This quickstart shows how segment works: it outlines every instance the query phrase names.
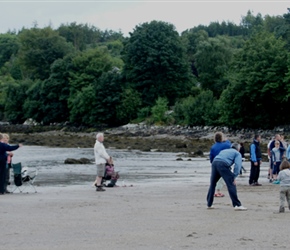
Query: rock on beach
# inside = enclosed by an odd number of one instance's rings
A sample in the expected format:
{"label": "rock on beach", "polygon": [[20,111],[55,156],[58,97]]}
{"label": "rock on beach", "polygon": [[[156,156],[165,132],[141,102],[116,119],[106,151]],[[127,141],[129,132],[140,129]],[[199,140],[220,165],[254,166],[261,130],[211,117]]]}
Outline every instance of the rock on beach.
{"label": "rock on beach", "polygon": [[277,128],[270,130],[252,130],[248,129],[236,130],[231,130],[226,127],[202,127],[198,126],[194,127],[184,126],[158,126],[141,124],[128,124],[120,127],[100,130],[94,129],[90,129],[90,133],[83,130],[66,127],[56,130],[53,126],[38,128],[37,130],[31,126],[0,126],[0,132],[10,133],[11,143],[22,143],[25,145],[34,145],[54,147],[68,147],[66,148],[79,147],[83,148],[94,147],[96,133],[100,131],[105,134],[105,146],[109,148],[139,150],[144,151],[177,152],[184,152],[201,156],[203,152],[208,152],[211,146],[214,142],[213,140],[215,132],[219,131],[223,132],[228,139],[233,142],[243,142],[245,146],[246,151],[253,139],[254,134],[258,133],[262,136],[261,149],[266,152],[266,146],[270,139],[277,133],[283,134],[286,141],[290,139],[290,127]]}

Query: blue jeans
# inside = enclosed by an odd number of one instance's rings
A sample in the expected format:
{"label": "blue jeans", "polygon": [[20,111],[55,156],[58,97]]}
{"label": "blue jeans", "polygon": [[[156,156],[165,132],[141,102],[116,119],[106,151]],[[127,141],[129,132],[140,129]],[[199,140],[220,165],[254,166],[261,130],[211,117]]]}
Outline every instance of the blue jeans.
{"label": "blue jeans", "polygon": [[220,178],[221,177],[223,178],[227,186],[230,197],[231,198],[233,207],[237,206],[241,206],[241,203],[238,198],[237,193],[236,185],[233,183],[235,178],[230,168],[225,162],[221,161],[213,161],[212,166],[212,170],[211,174],[210,185],[207,196],[207,203],[208,207],[211,207],[214,199],[216,184]]}

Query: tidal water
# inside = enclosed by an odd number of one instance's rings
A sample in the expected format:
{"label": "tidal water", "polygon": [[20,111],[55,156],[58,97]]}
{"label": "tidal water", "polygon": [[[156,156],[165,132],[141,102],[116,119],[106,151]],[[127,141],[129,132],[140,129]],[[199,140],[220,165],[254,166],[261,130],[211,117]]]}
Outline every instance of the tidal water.
{"label": "tidal water", "polygon": [[[114,159],[115,170],[120,171],[120,178],[117,184],[122,185],[134,185],[138,184],[147,185],[157,185],[173,182],[204,184],[209,183],[210,173],[211,169],[209,161],[207,157],[193,158],[186,157],[181,153],[147,152],[124,150],[118,150],[111,148],[106,150]],[[77,185],[92,184],[95,179],[96,173],[96,167],[94,163],[94,157],[93,148],[56,148],[37,146],[23,146],[14,152],[13,163],[21,162],[24,167],[28,167],[31,171],[37,169],[38,175],[35,181],[35,185],[42,186],[58,186]],[[91,160],[92,164],[65,164],[64,161],[68,158],[87,158]],[[248,177],[250,166],[250,162],[246,162],[242,165],[249,171],[242,177]],[[265,163],[261,169],[261,175],[266,175],[268,163]],[[176,160],[180,158],[183,160]],[[245,182],[247,178],[244,178]]]}
{"label": "tidal water", "polygon": [[[190,158],[181,156],[181,153],[147,152],[123,150],[110,149],[107,149],[108,154],[112,156],[114,160],[115,169],[120,172],[120,178],[118,181],[119,185],[123,184],[127,185],[141,183],[145,184],[164,183],[171,181],[175,181],[190,182],[194,180],[200,182],[209,182],[210,166],[209,161],[205,158]],[[37,169],[38,173],[35,184],[42,186],[58,185],[63,186],[74,184],[74,185],[91,183],[95,180],[96,172],[96,167],[94,163],[94,157],[93,148],[54,148],[38,146],[24,146],[15,151],[12,159],[13,163],[21,162],[23,167],[27,167],[31,171]],[[87,158],[91,160],[92,164],[65,164],[64,161],[68,158]],[[179,162],[177,158],[183,158]]]}

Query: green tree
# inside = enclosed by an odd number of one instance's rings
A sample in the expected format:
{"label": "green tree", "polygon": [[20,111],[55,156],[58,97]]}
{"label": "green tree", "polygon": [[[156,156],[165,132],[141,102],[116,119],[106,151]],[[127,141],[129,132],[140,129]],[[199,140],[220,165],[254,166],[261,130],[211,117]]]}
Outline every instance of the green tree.
{"label": "green tree", "polygon": [[8,34],[0,34],[0,68],[7,62],[9,61],[12,56],[17,54],[19,47],[19,43],[16,35]]}
{"label": "green tree", "polygon": [[124,38],[122,32],[118,32],[111,30],[107,30],[106,28],[106,30],[101,32],[101,37],[99,42],[108,42],[117,41],[115,40],[123,41]]}
{"label": "green tree", "polygon": [[63,59],[59,59],[54,62],[51,67],[50,77],[48,79],[41,81],[39,80],[34,82],[30,87],[27,92],[28,95],[24,105],[27,118],[32,118],[36,121],[45,125],[52,123],[56,123],[65,122],[69,120],[68,98],[69,98],[69,75],[72,62],[71,55]]}
{"label": "green tree", "polygon": [[189,31],[183,32],[181,38],[184,45],[186,49],[186,53],[191,67],[192,74],[196,77],[198,77],[198,71],[196,67],[196,60],[195,55],[197,52],[197,48],[199,43],[206,41],[208,41],[208,33],[204,30],[200,30],[196,31]]}
{"label": "green tree", "polygon": [[24,112],[26,118],[30,118],[38,122],[42,122],[45,116],[44,112],[43,111],[43,103],[41,91],[43,82],[41,80],[37,80],[33,82],[30,82],[30,84],[26,92],[27,96],[24,102],[23,107],[23,114]]}
{"label": "green tree", "polygon": [[164,124],[166,121],[166,111],[168,111],[168,102],[167,98],[164,98],[158,97],[155,104],[151,109],[152,117],[153,122],[159,124]]}
{"label": "green tree", "polygon": [[70,70],[72,66],[72,55],[66,57],[63,59],[59,59],[54,62],[51,67],[51,70],[49,78],[43,81],[41,88],[41,92],[43,107],[43,113],[45,114],[42,121],[45,124],[53,123],[57,123],[69,121],[69,116],[68,99],[70,94],[69,87],[70,74]]}
{"label": "green tree", "polygon": [[255,17],[252,12],[253,11],[248,10],[246,16],[242,16],[242,19],[240,23],[240,26],[243,27],[244,31],[244,35],[249,36],[250,36],[256,32],[262,30],[264,26],[264,21],[261,14],[259,12]]}
{"label": "green tree", "polygon": [[280,17],[276,17],[276,22],[280,22],[278,23],[277,23],[274,29],[274,31],[276,35],[276,37],[281,37],[286,41],[287,45],[288,52],[290,49],[290,8],[288,8],[288,13],[284,13],[282,21]]}
{"label": "green tree", "polygon": [[4,110],[4,119],[7,120],[12,123],[17,124],[21,124],[29,117],[26,117],[24,109],[24,104],[27,97],[27,91],[30,85],[32,84],[30,80],[25,80],[17,82],[18,81],[10,80],[12,81],[7,81],[3,86],[2,84],[2,88],[1,93],[2,91],[4,92],[3,99],[1,98],[3,102]]}
{"label": "green tree", "polygon": [[190,71],[185,52],[185,48],[182,43],[178,33],[175,29],[173,25],[164,22],[152,21],[153,22],[143,24],[136,27],[133,33],[130,33],[130,37],[124,47],[124,54],[123,58],[124,62],[124,74],[128,82],[132,82],[132,87],[142,94],[143,106],[152,106],[158,97],[166,97],[171,105],[173,104],[177,98],[186,96],[192,85]]}
{"label": "green tree", "polygon": [[232,73],[228,76],[230,84],[226,90],[222,94],[220,101],[221,121],[226,124],[233,127],[264,128],[272,128],[275,126],[289,123],[290,119],[285,114],[290,103],[286,93],[289,93],[289,82],[285,81],[285,76],[288,71],[287,66],[287,59],[288,53],[285,47],[285,42],[281,39],[276,39],[273,33],[262,32],[252,37],[245,45],[242,50],[238,55],[232,69]]}
{"label": "green tree", "polygon": [[20,60],[23,70],[23,74],[27,77],[33,79],[47,79],[49,76],[51,66],[54,61],[58,59],[62,58],[73,51],[72,45],[66,42],[64,38],[59,35],[57,31],[52,30],[50,27],[47,27],[42,29],[37,28],[33,28],[29,30],[25,29],[21,31],[19,35],[18,35],[20,43],[19,56]]}
{"label": "green tree", "polygon": [[194,97],[190,96],[176,103],[174,109],[174,117],[177,123],[191,126],[218,125],[218,118],[219,114],[218,109],[217,102],[211,90],[207,90],[205,91],[201,91],[198,95]]}
{"label": "green tree", "polygon": [[118,82],[119,77],[118,73],[113,71],[109,72],[105,72],[97,79],[93,83],[82,88],[82,91],[78,91],[75,96],[74,100],[71,100],[70,107],[71,107],[70,114],[70,121],[74,123],[93,126],[105,124],[111,126],[115,126],[119,124],[116,112],[116,108],[120,103],[121,85],[119,81]]}
{"label": "green tree", "polygon": [[225,37],[218,37],[214,38],[210,38],[206,41],[203,41],[198,44],[196,54],[194,55],[195,59],[195,63],[198,73],[198,81],[203,89],[212,91],[216,97],[219,97],[223,89],[225,89],[228,83],[225,77],[232,59],[234,51],[231,47],[231,41]]}
{"label": "green tree", "polygon": [[118,120],[122,123],[127,123],[131,121],[137,117],[137,112],[142,103],[141,97],[139,93],[137,91],[130,88],[125,88],[120,95],[120,103],[116,108]]}
{"label": "green tree", "polygon": [[112,57],[109,54],[107,48],[96,48],[94,49],[89,49],[83,52],[78,53],[72,60],[72,66],[70,72],[69,71],[70,77],[69,85],[70,87],[70,91],[69,104],[74,101],[75,95],[82,91],[83,88],[90,85],[100,77],[105,72],[111,71],[114,66]]}
{"label": "green tree", "polygon": [[96,48],[94,49],[89,49],[79,54],[72,59],[72,67],[70,71],[69,90],[68,106],[70,110],[70,121],[76,123],[89,125],[104,124],[112,124],[116,123],[116,107],[119,103],[119,96],[122,91],[122,86],[119,80],[120,75],[115,63],[116,62],[110,55],[107,49],[103,48]]}
{"label": "green tree", "polygon": [[87,24],[78,24],[75,22],[73,22],[69,24],[61,24],[60,26],[57,30],[61,36],[65,38],[67,42],[72,43],[76,50],[84,50],[88,48],[90,46],[94,46],[101,40],[102,34],[103,32],[97,28],[93,26],[91,26]]}

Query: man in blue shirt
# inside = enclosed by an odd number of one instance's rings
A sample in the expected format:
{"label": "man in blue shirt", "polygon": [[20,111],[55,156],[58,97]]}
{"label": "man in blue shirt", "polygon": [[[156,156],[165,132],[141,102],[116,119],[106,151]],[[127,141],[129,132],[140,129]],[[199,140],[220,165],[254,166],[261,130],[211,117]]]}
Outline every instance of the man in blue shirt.
{"label": "man in blue shirt", "polygon": [[[211,174],[210,185],[207,196],[207,201],[208,209],[213,208],[212,205],[214,198],[216,184],[220,177],[223,178],[227,186],[230,197],[232,201],[232,204],[235,210],[240,211],[247,210],[247,208],[243,207],[240,202],[237,195],[236,182],[235,178],[239,175],[242,164],[242,158],[239,152],[240,144],[236,143],[233,143],[230,149],[225,149],[221,151],[214,159],[212,163],[212,170]],[[234,172],[231,171],[231,167],[234,163]]]}

